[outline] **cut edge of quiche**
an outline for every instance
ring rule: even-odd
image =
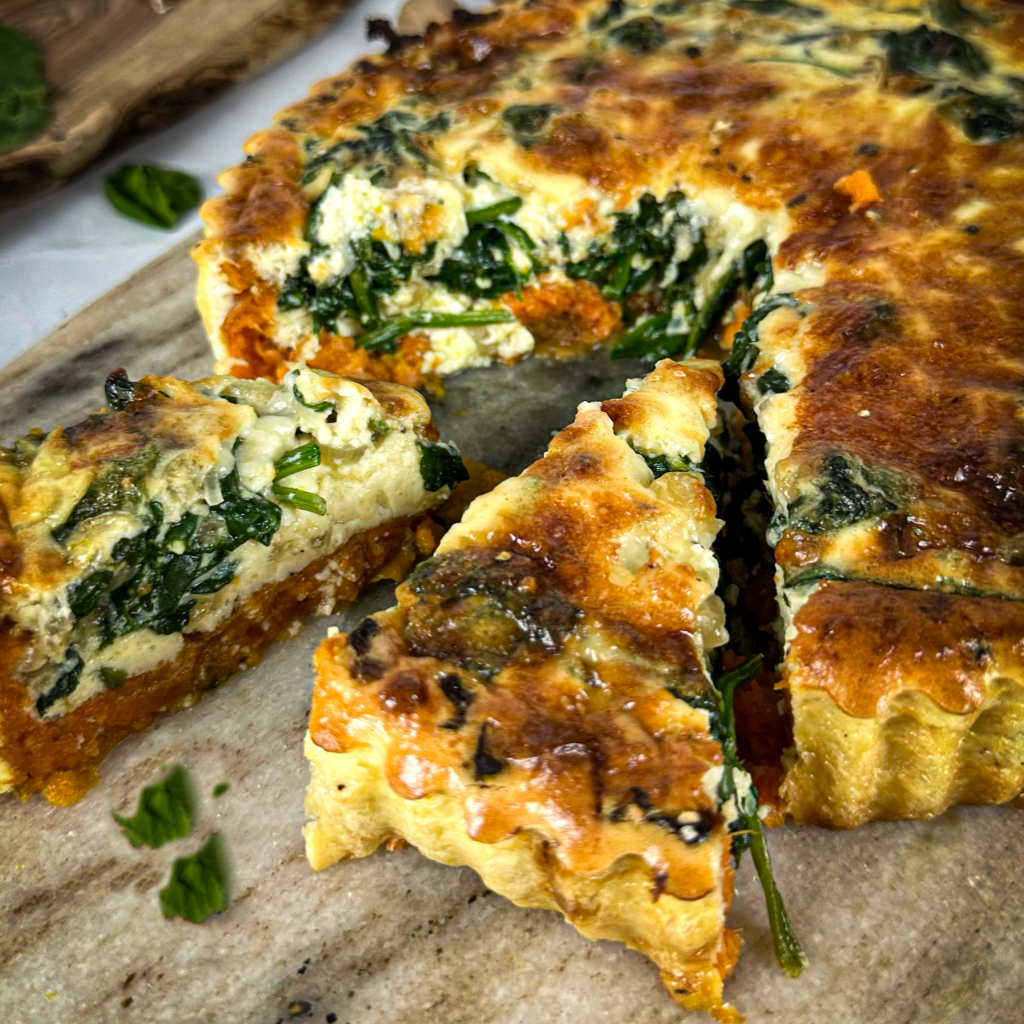
[[[133,383],[120,371],[106,381],[107,408],[77,425],[29,434],[0,452],[0,624],[3,670],[0,680],[0,791],[45,792],[53,803],[73,803],[96,778],[95,768],[117,742],[148,724],[156,713],[185,706],[241,668],[254,665],[271,642],[289,633],[310,613],[327,614],[375,578],[402,578],[418,553],[431,550],[436,536],[425,518],[466,474],[455,447],[440,443],[424,398],[402,386],[299,368],[290,371],[282,383],[219,376],[191,383],[154,375]]]

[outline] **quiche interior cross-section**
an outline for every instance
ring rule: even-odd
[[[421,523],[420,547],[433,547],[433,534],[424,519],[465,473],[455,449],[440,443],[424,398],[403,386],[298,368],[280,384],[222,376],[191,383],[154,375],[133,383],[120,371],[106,381],[107,408],[76,425],[31,432],[0,453],[0,793],[13,788],[23,795],[42,789],[56,803],[74,802],[95,778],[95,767],[123,737],[148,725],[157,712],[188,705],[241,667],[257,663],[265,648],[313,611],[326,614],[380,575],[400,579],[414,560]]]
[[[1020,603],[1024,596],[1024,415],[1024,325],[1018,309],[1024,282],[1024,7],[1001,0],[815,0],[691,0],[531,0],[457,17],[417,38],[390,37],[390,48],[319,84],[247,145],[247,160],[224,175],[226,194],[204,206],[207,236],[197,247],[200,307],[221,371],[277,377],[296,361],[431,387],[454,371],[533,353],[566,355],[608,340],[616,357],[689,356],[713,336],[727,352],[725,397],[742,407],[760,431],[749,473],[766,482],[769,553],[760,562],[778,584],[782,687],[794,720],[781,798],[795,820],[844,827],[873,819],[929,816],[958,801],[1005,801],[1024,787],[1024,677]],[[759,570],[726,553],[730,582],[743,592]]]

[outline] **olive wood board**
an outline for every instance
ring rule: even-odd
[[[553,913],[523,910],[487,891],[471,871],[435,865],[411,848],[339,864],[316,875],[305,862],[301,832],[307,771],[301,749],[311,693],[310,656],[330,623],[345,628],[391,600],[390,586],[378,585],[347,613],[311,622],[296,638],[272,648],[262,665],[236,677],[190,710],[163,717],[152,729],[122,743],[101,767],[102,781],[72,808],[51,807],[42,799],[0,798],[0,1018],[5,1024],[242,1022],[253,1024],[335,1019],[341,1024],[638,1024],[708,1020],[682,1012],[667,995],[651,962],[615,943],[588,943]],[[744,936],[743,954],[726,994],[756,1024],[1019,1024],[1024,986],[1024,887],[1019,885],[1024,813],[1007,807],[957,809],[927,822],[872,825],[847,834],[783,826],[769,835],[777,876],[811,965],[797,982],[775,967],[762,899],[749,859],[741,866],[730,924]],[[8,439],[30,426],[73,421],[99,404],[104,374],[121,365],[134,377],[152,371],[196,377],[212,365],[193,304],[194,272],[185,244],[178,246],[63,326],[0,374],[0,432]],[[443,434],[459,442],[465,454],[515,473],[535,458],[581,400],[612,396],[640,367],[598,354],[574,363],[530,361],[453,377],[435,408]],[[201,925],[163,919],[157,897],[175,857],[194,852],[214,829],[223,834],[234,864],[234,899],[227,911]],[[141,788],[178,762],[193,771],[204,798],[194,835],[156,850],[131,848],[109,813],[132,814]],[[210,791],[225,780],[231,788],[217,800]]]
[[[0,23],[22,29],[42,51],[52,116],[46,129],[36,139],[0,157],[0,208],[55,187],[86,166],[120,135],[161,126],[228,85],[238,83],[284,58],[330,25],[353,0],[109,0],[0,0]]]

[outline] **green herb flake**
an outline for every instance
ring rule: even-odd
[[[124,834],[135,847],[146,845],[157,849],[172,840],[187,837],[191,832],[197,816],[197,804],[194,784],[188,771],[178,764],[162,780],[143,789],[135,815],[130,819],[113,814],[114,819],[122,826]]]
[[[228,792],[230,785],[228,782],[224,781],[215,785],[212,791],[213,798],[218,798],[224,795]]]
[[[452,444],[441,442],[435,443],[417,442],[420,453],[420,471],[425,490],[432,493],[446,487],[451,487],[461,481],[469,478],[458,449]]]
[[[43,73],[43,62],[38,49],[28,36],[13,27],[0,25],[0,154],[22,147],[41,133],[49,120],[51,112],[46,100],[47,89]]]
[[[151,166],[125,164],[115,173],[105,179],[104,188],[108,199],[118,211],[133,219],[149,225],[166,228],[173,228],[180,215],[196,206],[202,197],[198,181],[185,173]]]
[[[226,910],[229,903],[229,870],[226,850],[221,835],[214,832],[196,854],[174,860],[170,882],[159,894],[161,908],[166,918],[177,916],[196,924],[204,922],[212,915]]]

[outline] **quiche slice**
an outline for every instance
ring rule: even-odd
[[[156,712],[186,706],[241,667],[257,663],[265,648],[311,612],[328,613],[381,574],[399,579],[414,559],[418,522],[449,495],[450,485],[465,475],[455,448],[439,443],[426,402],[415,392],[397,385],[343,377],[299,366],[281,382],[215,377],[193,383],[155,375],[133,383],[120,371],[106,381],[107,408],[73,427],[31,432],[0,453],[0,790],[25,794],[44,788],[53,802],[69,802],[81,795],[102,758],[125,736],[146,726]]]
[[[652,957],[672,995],[685,1007],[710,1010],[720,1021],[740,1019],[722,999],[722,982],[735,962],[740,940],[723,925],[733,888],[730,830],[757,802],[748,778],[723,746],[719,698],[708,676],[708,654],[725,641],[713,543],[720,524],[700,468],[716,419],[715,393],[722,379],[717,363],[665,361],[618,400],[581,404],[575,422],[555,437],[544,457],[475,502],[427,560],[397,590],[398,605],[324,641],[315,658],[317,676],[306,748],[311,767],[306,834],[308,859],[316,870],[401,838],[439,862],[473,866],[487,885],[520,905],[558,910],[586,937],[620,940]]]

